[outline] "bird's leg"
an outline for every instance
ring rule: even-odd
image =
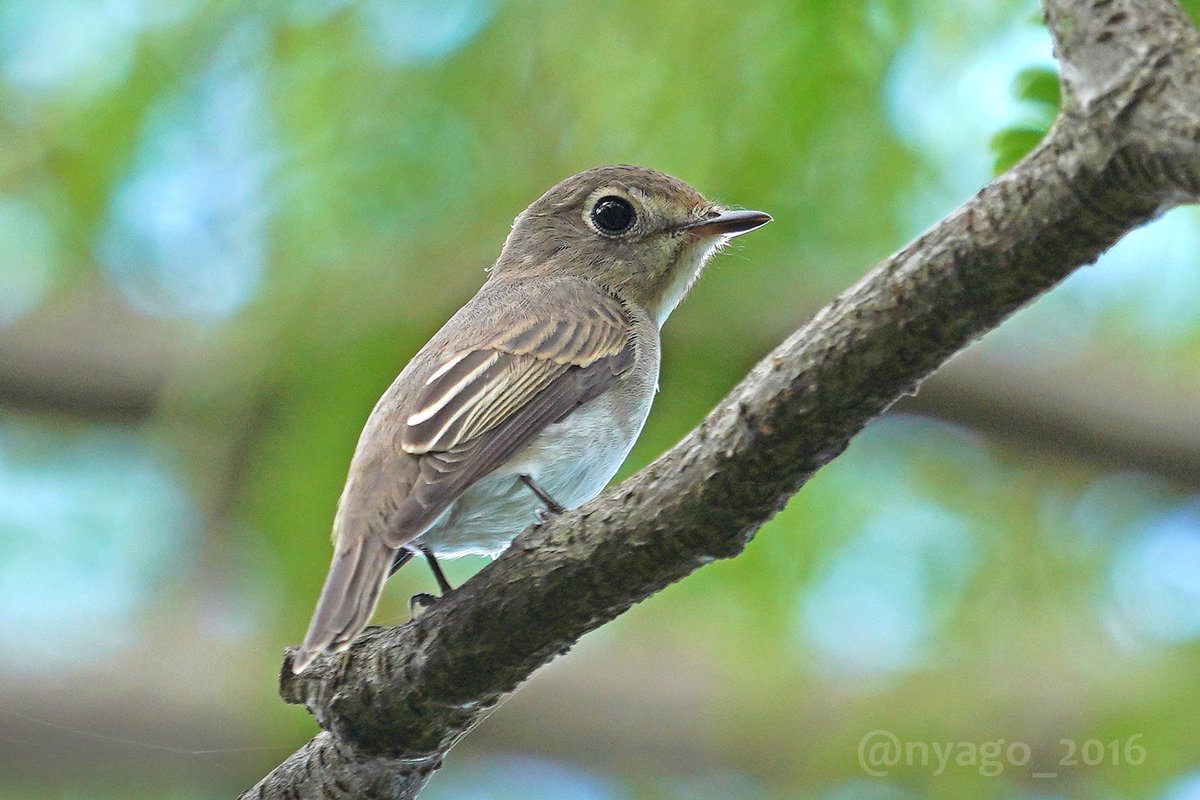
[[[420,550],[425,557],[439,587],[440,592],[444,595],[452,591],[453,589],[444,574],[435,556],[431,550],[423,546],[419,546]]]
[[[417,608],[427,608],[431,607],[439,602],[441,598],[425,592],[420,592],[411,596],[409,601],[410,615],[415,616]]]
[[[537,520],[539,525],[545,521],[547,512],[556,515],[565,512],[567,509],[556,501],[530,476],[526,474],[523,474],[518,477],[535,495],[545,506],[545,509],[539,509]]]
[[[440,592],[443,596],[453,590],[432,551],[426,547],[417,544],[414,549],[423,554],[438,584]],[[439,602],[441,598],[427,593],[419,593],[412,596],[409,601],[410,613],[414,613],[417,607],[428,608]]]

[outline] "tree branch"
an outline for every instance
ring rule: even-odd
[[[0,404],[37,411],[51,411],[89,418],[124,422],[141,420],[155,409],[168,368],[180,349],[170,329],[124,310],[120,303],[102,288],[87,283],[65,297],[58,297],[18,324],[0,328]]]
[[[1125,233],[1171,206],[1200,195],[1200,36],[1170,0],[1045,0],[1046,16],[1062,68],[1065,107],[1041,146],[926,234],[878,266],[766,357],[692,433],[649,467],[588,505],[522,534],[505,554],[420,618],[393,629],[370,629],[345,656],[323,658],[297,677],[285,662],[281,689],[285,700],[306,705],[325,729],[243,797],[414,798],[450,748],[537,668],[635,603],[715,559],[733,556],[813,473],[845,449],[850,438],[962,347],[1110,246]]]
[[[1185,491],[1200,485],[1200,399],[1192,393],[1145,385],[1136,369],[1118,369],[1112,364],[1097,366],[1094,358],[1049,370],[1036,364],[1002,363],[978,357],[974,349],[957,356],[921,386],[918,395],[900,400],[891,411],[917,413],[966,426],[987,436],[989,441],[1018,448],[1015,458],[1028,459],[1046,457],[1084,460],[1091,469],[1148,472]]]

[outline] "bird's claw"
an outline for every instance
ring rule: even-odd
[[[413,595],[409,601],[410,614],[416,616],[416,608],[429,608],[439,603],[441,599],[431,594],[422,592]]]

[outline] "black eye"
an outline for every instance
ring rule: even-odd
[[[630,202],[622,197],[609,195],[601,198],[595,203],[591,213],[592,221],[599,230],[608,234],[620,234],[630,229],[636,220],[636,214]]]

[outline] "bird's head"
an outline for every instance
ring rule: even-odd
[[[555,185],[517,217],[494,271],[498,275],[530,277],[564,275],[578,276],[602,285],[626,301],[638,304],[661,325],[697,278],[707,259],[730,239],[772,221],[769,215],[759,211],[733,210],[711,202],[683,181],[653,170],[632,166],[608,166],[586,170]]]

